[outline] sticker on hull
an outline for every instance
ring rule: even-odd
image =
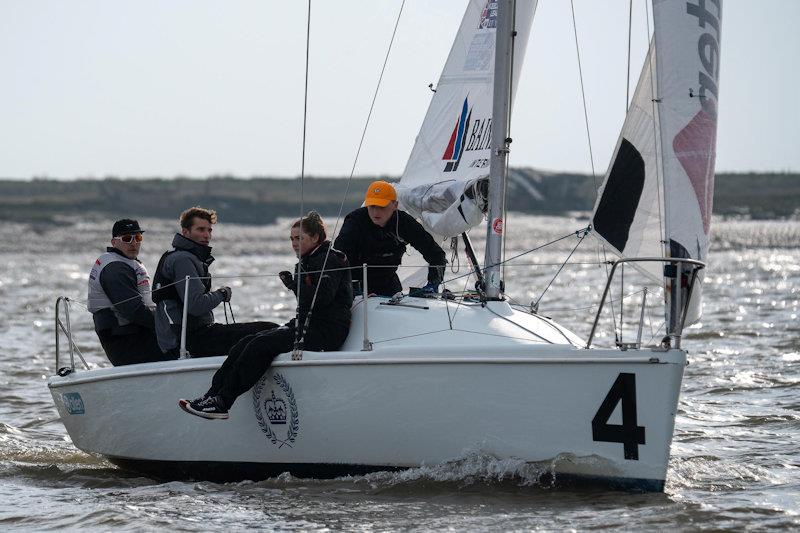
[[[63,393],[62,398],[66,411],[71,415],[80,415],[85,414],[85,406],[81,396],[79,393]]]

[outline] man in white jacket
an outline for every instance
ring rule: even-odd
[[[95,262],[89,274],[88,287],[88,310],[92,312],[96,332],[109,359],[114,366],[164,360],[173,358],[162,353],[156,341],[155,329],[150,280],[147,270],[138,258],[143,239],[143,232],[137,220],[123,219],[113,223],[111,245]]]

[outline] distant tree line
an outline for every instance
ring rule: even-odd
[[[300,179],[266,178],[242,179],[226,175],[205,178],[89,179],[66,180],[46,179],[18,180],[0,180],[0,219],[48,223],[69,216],[93,214],[110,217],[123,216],[174,218],[182,210],[193,205],[212,207],[220,212],[221,221],[256,224],[273,222],[277,217],[290,217],[299,214],[301,201]],[[716,175],[714,209],[716,214],[757,218],[786,218],[800,215],[800,173],[727,173]],[[507,206],[510,211],[553,214],[591,210],[595,199],[595,188],[602,180],[583,174],[545,172],[528,168],[513,168],[509,174]],[[356,177],[348,184],[345,178],[310,177],[303,180],[302,199],[306,211],[313,208],[324,215],[337,215],[341,203],[345,213],[361,204],[365,188],[375,177]],[[378,178],[392,181],[392,177],[382,176]]]

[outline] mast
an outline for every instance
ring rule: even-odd
[[[502,298],[503,286],[501,275],[503,218],[505,210],[505,194],[507,174],[507,158],[511,140],[508,135],[510,112],[512,49],[514,26],[515,0],[499,0],[497,4],[498,11],[495,38],[495,55],[491,141],[488,219],[484,269],[485,275],[485,295],[487,300],[498,300]]]

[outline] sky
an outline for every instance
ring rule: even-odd
[[[0,178],[154,177],[227,175],[292,177],[301,175],[307,2],[262,0],[71,0],[0,0]],[[397,33],[360,156],[354,159],[402,0],[312,0],[305,175],[332,176],[401,175],[431,97],[428,83],[436,83],[467,3],[463,0],[406,0]],[[574,0],[593,159],[589,155],[570,5],[568,0],[540,0],[522,73],[512,121],[511,165],[567,172],[605,172],[624,118],[626,92],[629,0]],[[717,171],[800,171],[800,110],[798,70],[800,0],[726,0],[723,9],[717,157]],[[634,89],[647,43],[645,0],[633,0],[630,93]]]

